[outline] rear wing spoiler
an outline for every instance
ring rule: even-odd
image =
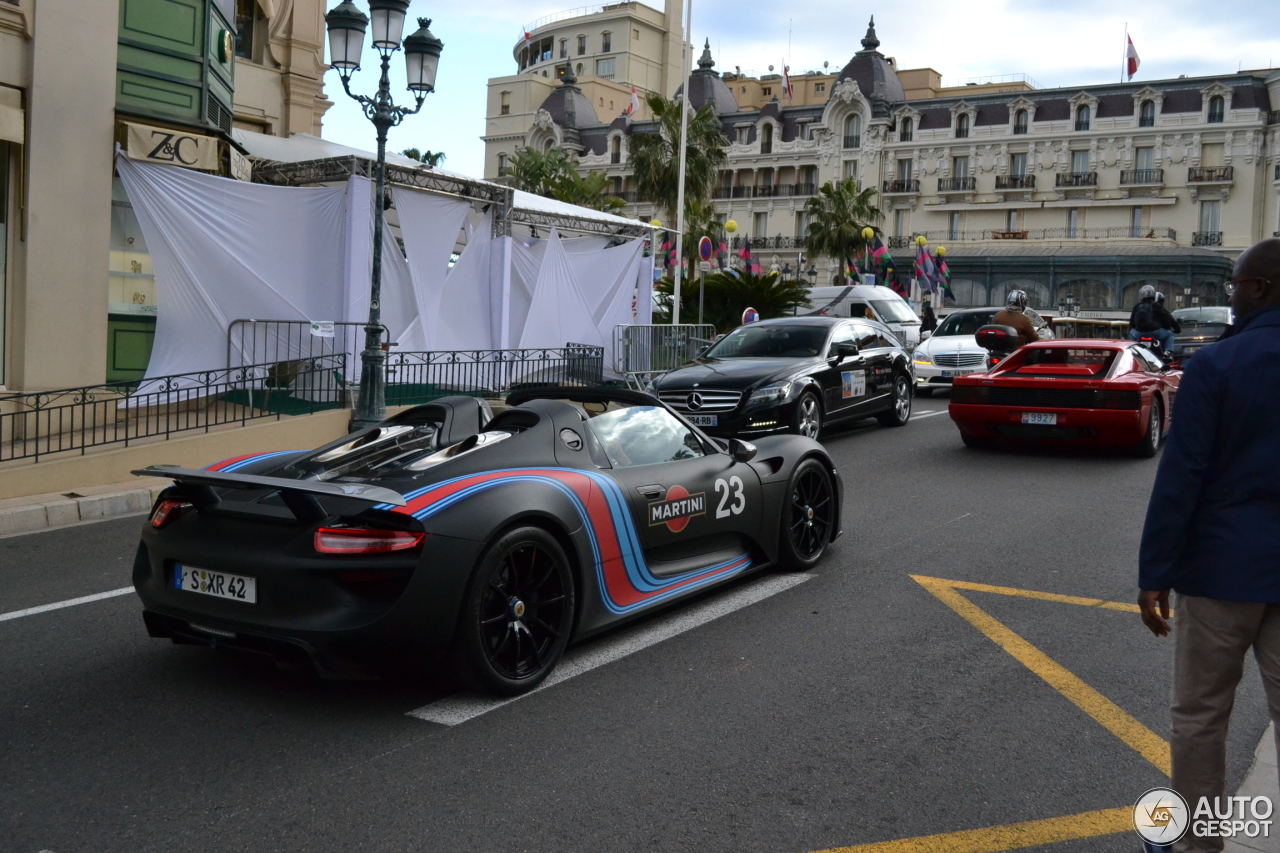
[[[316,496],[342,497],[370,503],[403,506],[407,503],[402,495],[390,489],[371,485],[300,480],[247,474],[219,472],[165,465],[153,465],[143,469],[132,471],[133,475],[159,477],[170,479],[185,487],[184,491],[197,509],[210,507],[220,502],[213,488],[278,490],[284,502],[300,521],[309,522],[321,520],[330,514],[321,507]]]

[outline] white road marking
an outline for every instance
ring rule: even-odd
[[[24,609],[0,614],[0,622],[6,621],[64,608],[124,595],[134,591],[134,587],[130,586],[114,590]]]
[[[910,419],[916,419],[928,417],[945,413],[948,410],[922,410],[912,414]]]
[[[771,575],[758,582],[724,595],[658,618],[614,635],[568,651],[543,683],[528,694],[506,699],[497,699],[467,691],[462,692],[409,712],[408,716],[448,726],[454,726],[663,641],[784,591],[811,579],[813,575],[802,574]]]

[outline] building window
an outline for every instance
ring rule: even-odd
[[[1130,236],[1136,238],[1142,236],[1143,216],[1143,208],[1139,206],[1132,207],[1130,222],[1131,220]]]
[[[772,124],[766,123],[761,127],[760,142],[760,154],[769,154],[772,152],[773,128]]]
[[[580,77],[582,76],[584,69],[583,63],[578,63],[576,66],[576,75]]]
[[[860,115],[855,114],[848,117],[845,124],[845,133],[843,147],[847,149],[860,147],[861,124],[862,124]]]
[[[1209,102],[1208,123],[1220,123],[1224,122],[1225,104],[1223,96],[1212,96]]]
[[[607,31],[602,33],[601,40],[602,45],[601,52],[606,53],[611,52],[611,33]]]
[[[254,53],[254,42],[257,0],[236,0],[236,16],[235,55],[251,61],[256,61]]]
[[[1071,171],[1073,175],[1085,175],[1090,171],[1089,166],[1089,152],[1084,149],[1079,151],[1072,151],[1072,164]]]
[[[1019,210],[1009,210],[1007,213],[1006,231],[1011,232],[1017,232],[1019,229]]]
[[[1067,232],[1066,236],[1071,239],[1078,238],[1079,214],[1079,208],[1073,207],[1067,210]]]
[[[902,237],[907,235],[908,222],[907,218],[908,210],[900,208],[894,211],[894,218],[895,236]]]
[[[849,160],[844,162],[842,177],[846,179],[852,178],[857,179],[858,161],[856,160]]]
[[[577,37],[577,55],[582,56],[586,54],[587,48],[587,38],[584,34]]]
[[[610,147],[610,160],[611,164],[621,164],[621,142],[620,137],[615,137],[611,140]]]
[[[1029,118],[1027,110],[1018,110],[1015,115],[1013,134],[1027,134],[1028,130],[1028,120]]]
[[[745,127],[736,128],[736,140],[737,144],[747,144],[749,137],[749,128]]]
[[[1140,172],[1150,173],[1154,171],[1155,167],[1154,162],[1154,147],[1141,147],[1136,149],[1136,169]],[[1150,179],[1150,174],[1140,176],[1144,181]]]
[[[913,122],[911,118],[904,118],[902,121],[900,133],[900,141],[905,142],[913,141]]]
[[[965,138],[969,137],[970,121],[968,114],[961,114],[956,118],[955,138]]]
[[[897,176],[899,181],[910,181],[912,178],[912,167],[913,161],[910,159],[899,159],[897,162]]]
[[[561,39],[560,42],[559,58],[564,59],[568,57],[567,39]]]
[[[1155,123],[1155,105],[1153,101],[1147,100],[1141,103],[1139,125],[1141,127],[1153,127]]]
[[[1082,105],[1077,109],[1076,116],[1076,122],[1075,129],[1078,131],[1088,131],[1090,128],[1091,114],[1091,108],[1087,105]]]
[[[616,61],[613,57],[608,59],[600,59],[596,61],[596,76],[601,78],[612,79],[615,75]]]
[[[808,216],[805,211],[801,210],[796,212],[795,217],[795,237],[802,238],[806,236],[808,221]]]
[[[754,214],[753,229],[753,239],[759,240],[767,237],[768,225],[768,212],[757,212]]]
[[[969,175],[969,156],[953,157],[953,176],[958,179],[966,179]]]
[[[762,87],[762,96],[769,97],[772,93],[771,87]]]
[[[500,110],[500,115],[506,115],[510,114],[510,92],[506,91],[501,93]]]
[[[497,173],[499,177],[503,176],[507,166],[507,154],[503,153],[499,153],[497,156]]]
[[[959,239],[961,219],[961,215],[959,211],[950,211],[949,218],[948,239],[953,241]]]
[[[816,83],[814,87],[815,93],[820,93],[825,92],[825,83]]]
[[[1012,176],[1021,178],[1026,176],[1027,172],[1027,153],[1014,153],[1010,155],[1010,172]]]
[[[1200,229],[1202,233],[1216,235],[1220,230],[1220,201],[1215,200],[1211,201],[1202,201],[1200,205]]]

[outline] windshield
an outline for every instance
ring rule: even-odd
[[[752,325],[737,328],[715,344],[704,354],[703,358],[736,358],[759,357],[803,358],[815,357],[820,354],[830,329],[825,325]]]
[[[952,314],[945,319],[935,333],[935,337],[967,335],[972,336],[983,326],[989,325],[996,312],[994,309],[989,311],[956,313]]]
[[[1182,326],[1229,325],[1232,321],[1231,309],[1226,307],[1191,307],[1177,310],[1173,312],[1173,316]]]
[[[1036,347],[1024,349],[1018,356],[1001,365],[1000,372],[1012,371],[1021,374],[1075,376],[1105,376],[1116,357],[1118,350],[1111,348],[1095,348],[1054,346],[1056,347]]]
[[[883,320],[893,322],[912,324],[918,324],[919,320],[906,301],[898,298],[884,300],[869,300],[870,303]]]

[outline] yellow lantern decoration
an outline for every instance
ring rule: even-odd
[[[655,217],[649,224],[655,228],[661,228],[662,224],[660,220]]]
[[[868,242],[872,240],[874,236],[875,232],[872,228],[868,226],[863,229],[861,233],[863,238]]]
[[[947,251],[945,246],[939,246],[936,250],[936,255],[941,258],[941,257],[945,257]]]
[[[737,222],[731,219],[726,222],[724,226],[725,230],[729,233],[735,233],[738,227]]]
[[[923,248],[928,242],[925,236],[919,234],[915,241],[916,245]]]

